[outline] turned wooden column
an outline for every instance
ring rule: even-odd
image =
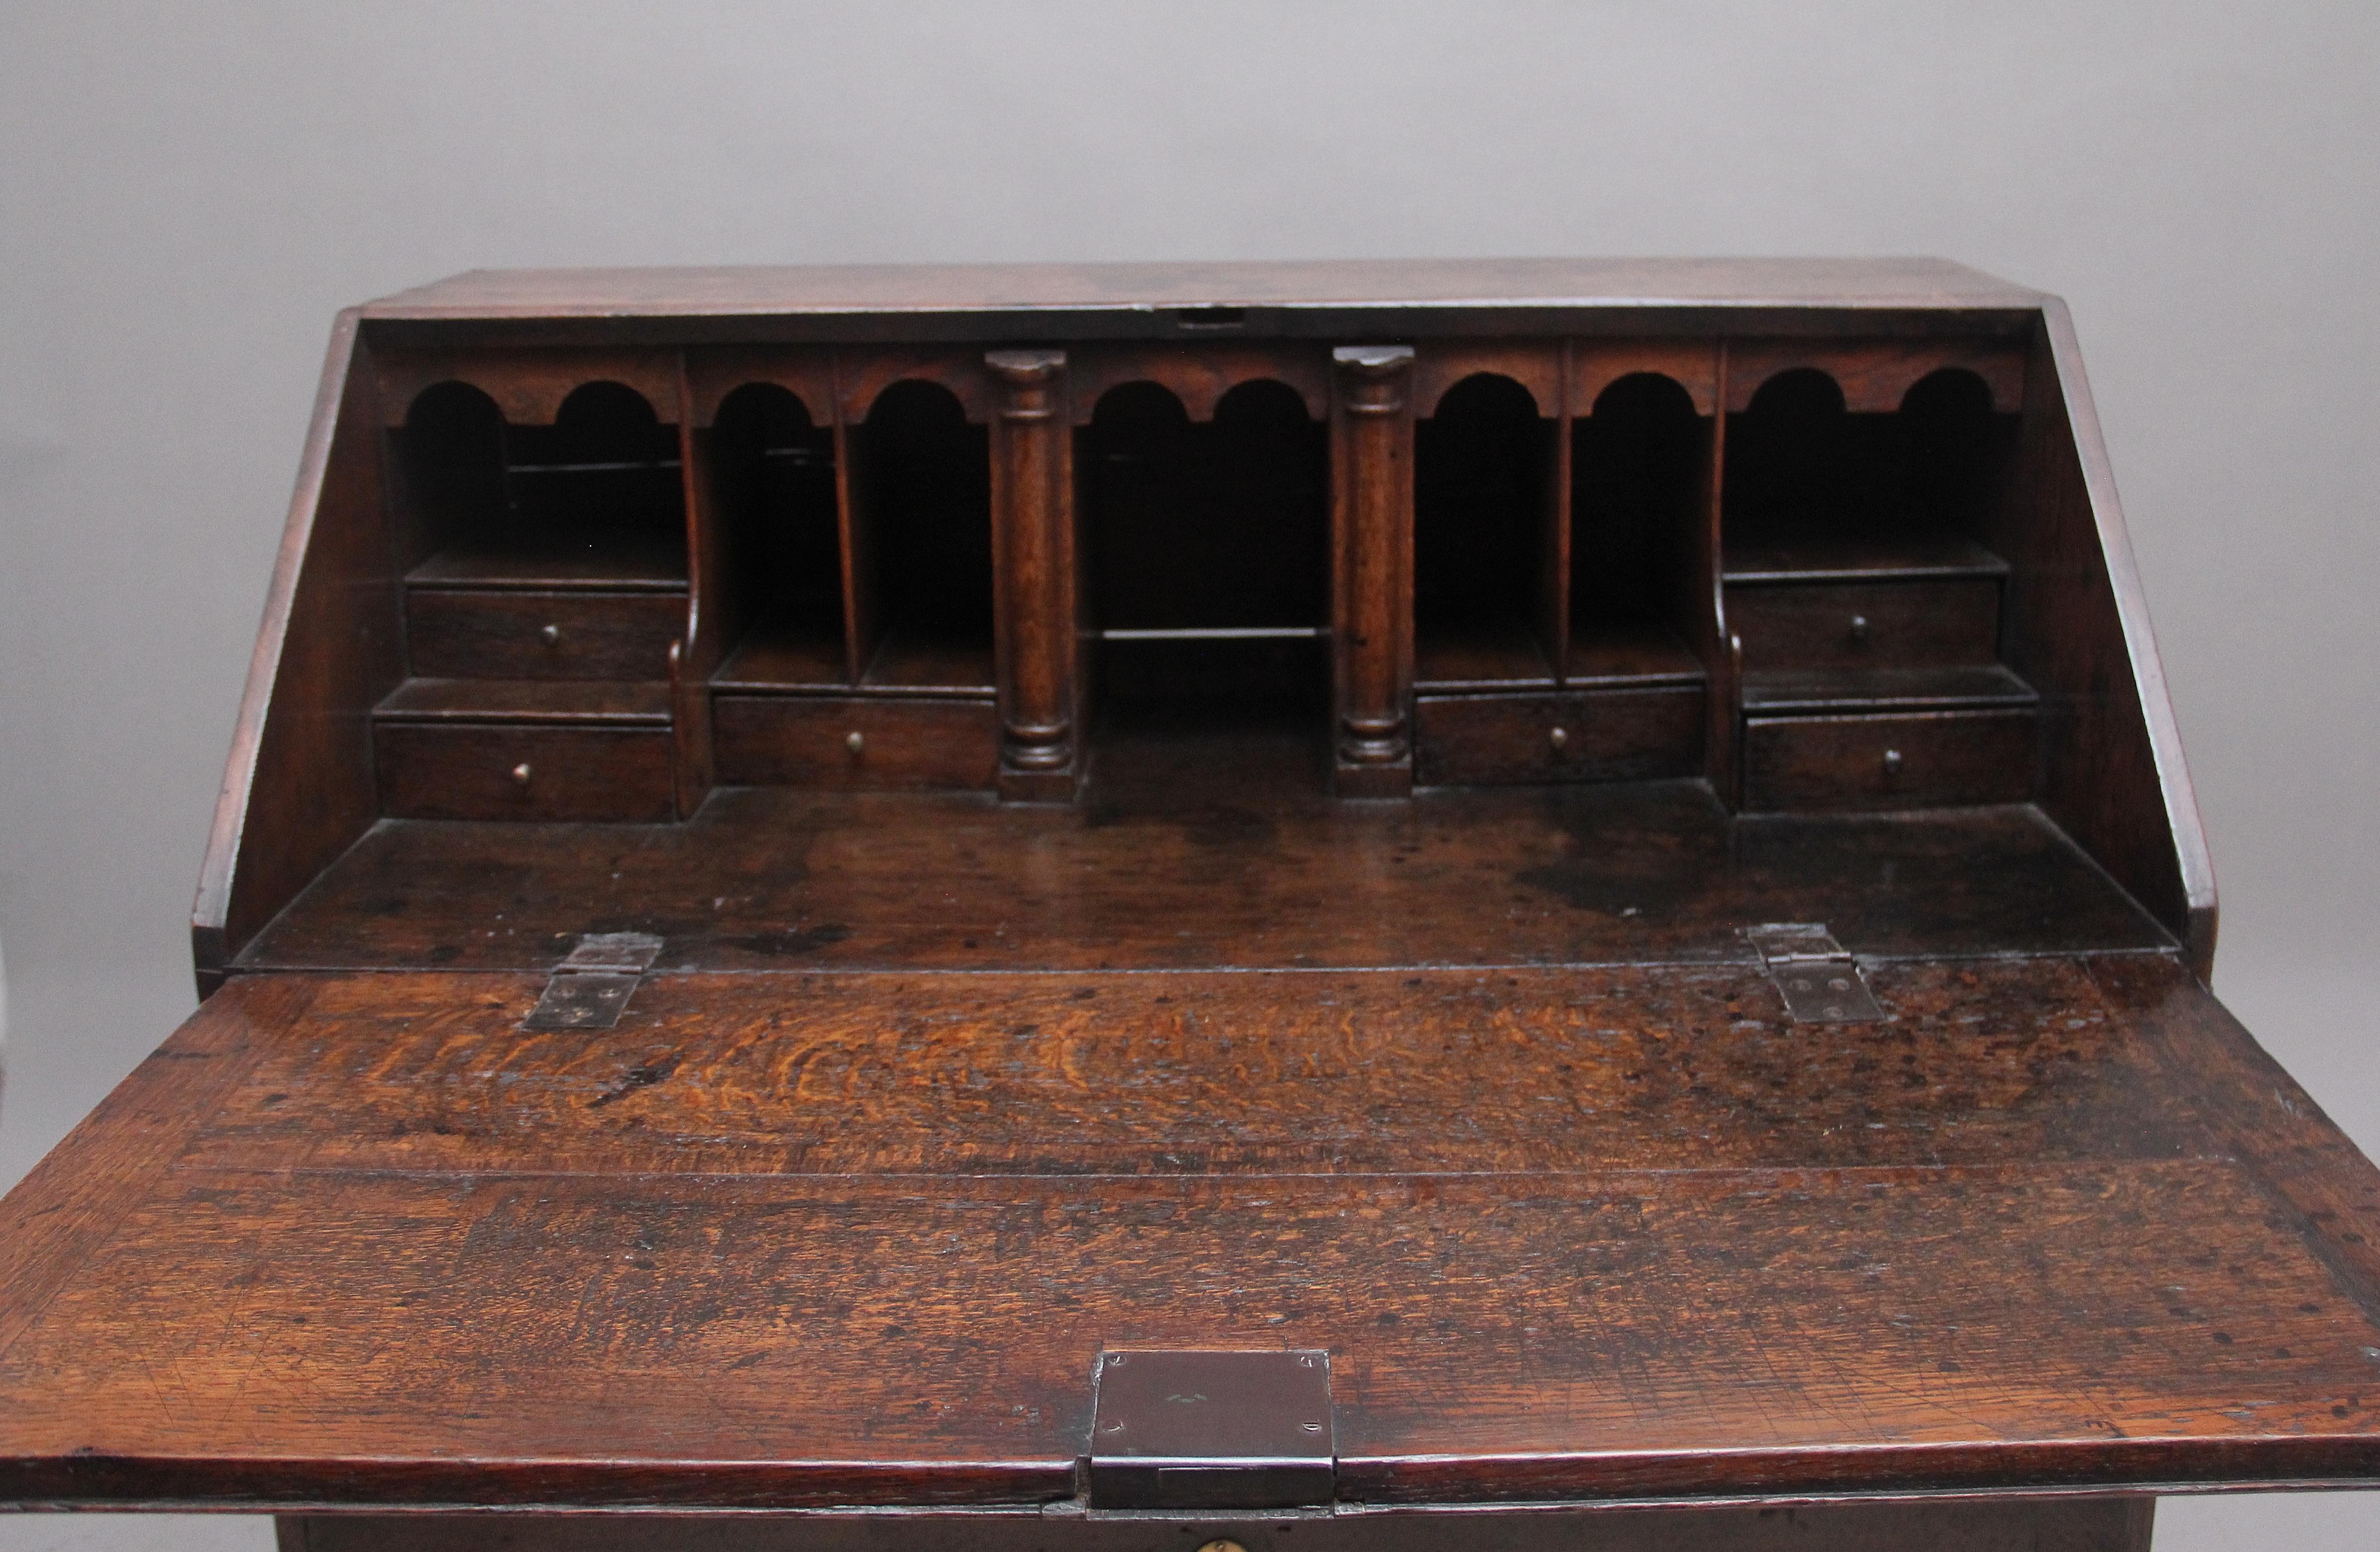
[[[984,358],[1001,385],[991,438],[996,619],[996,663],[1001,736],[998,789],[1005,800],[1071,801],[1083,766],[1079,753],[1071,461],[1067,422],[1061,412],[1066,357],[1056,350],[1001,350]]]
[[[1334,666],[1334,787],[1342,797],[1402,797],[1412,789],[1412,564],[1414,422],[1410,389],[1415,350],[1405,346],[1343,347],[1333,351],[1335,373],[1331,468],[1333,565],[1332,638]]]

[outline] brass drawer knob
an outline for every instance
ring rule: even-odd
[[[1871,630],[1870,621],[1864,615],[1853,615],[1849,621],[1849,638],[1854,646],[1865,646],[1869,641]]]
[[[558,625],[549,623],[541,628],[539,633],[541,641],[548,646],[558,645],[562,634]]]
[[[532,768],[529,763],[523,762],[515,765],[510,772],[512,779],[517,784],[524,787],[528,785],[532,776]]]
[[[844,740],[844,746],[852,756],[856,757],[862,754],[865,749],[865,738],[861,732],[855,730],[848,733]]]
[[[1897,779],[1901,773],[1904,762],[1901,752],[1897,750],[1888,749],[1883,754],[1882,766],[1885,776],[1888,779]]]
[[[1551,728],[1548,735],[1548,742],[1553,752],[1560,752],[1565,749],[1569,741],[1569,735],[1564,727],[1558,726]]]

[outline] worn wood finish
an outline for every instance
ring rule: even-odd
[[[1743,806],[1754,812],[1866,811],[2025,800],[2034,789],[2040,718],[2028,707],[2022,710],[1896,712],[1861,715],[1764,715],[1748,718],[1743,732]]]
[[[1338,1355],[1341,1497],[1365,1504],[2350,1479],[2380,1473],[2380,1417],[2366,1405],[2380,1290],[2345,1238],[2370,1227],[2380,1179],[2309,1106],[2275,1141],[2241,1131],[2273,1106],[2237,1028],[2168,956],[1879,967],[1871,977],[1892,1022],[1812,1034],[1746,970],[1344,972],[1319,976],[658,977],[607,1037],[518,1033],[533,976],[324,977],[293,1008],[278,977],[237,979],[166,1051],[261,1045],[0,1357],[0,1492],[45,1500],[303,1501],[334,1470],[344,1499],[705,1506],[1068,1499],[1100,1346],[1236,1341],[1329,1347]],[[2208,1060],[2242,1080],[2209,1105],[2195,1076]],[[169,1312],[201,1296],[228,1318],[190,1325]],[[567,1289],[571,1319],[536,1319]]]
[[[578,933],[638,924],[667,938],[667,963],[693,968],[1198,968],[1748,960],[1744,924],[1822,920],[1860,954],[1961,956],[2169,947],[2172,940],[2037,815],[2010,808],[1913,816],[1731,821],[1697,783],[1429,792],[1400,805],[1337,804],[1323,797],[1308,741],[1108,741],[1085,801],[1073,809],[1001,806],[979,797],[722,789],[692,823],[655,829],[383,824],[250,948],[250,968],[445,964],[485,969],[551,967]]]
[[[429,722],[383,722],[374,733],[383,812],[393,816],[421,819],[663,821],[676,816],[674,747],[666,727],[650,731],[613,728],[560,728],[516,722],[451,726]]]
[[[1558,1514],[1537,1511],[1444,1514],[1388,1510],[1273,1521],[1184,1521],[1170,1517],[1099,1520],[1038,1511],[916,1517],[840,1515],[714,1518],[661,1515],[617,1518],[522,1515],[289,1516],[280,1521],[281,1552],[448,1552],[458,1546],[499,1545],[514,1552],[902,1552],[917,1537],[989,1552],[1042,1552],[1057,1545],[1085,1552],[1184,1552],[1220,1534],[1253,1552],[1751,1552],[1780,1546],[1827,1552],[2148,1552],[2154,1501],[2140,1497],[1989,1502],[1838,1504],[1659,1509],[1622,1508]]]
[[[1334,666],[1334,783],[1344,797],[1401,797],[1412,789],[1412,747],[1407,713],[1414,674],[1412,597],[1413,417],[1410,386],[1414,353],[1410,346],[1344,347],[1333,357],[1338,373],[1332,421],[1331,496],[1334,579],[1331,600]]]
[[[192,951],[200,996],[215,989],[225,967],[267,922],[372,823],[379,811],[368,717],[371,709],[402,676],[402,629],[382,486],[378,407],[371,358],[358,341],[357,314],[346,312],[334,329],[243,694],[191,914]]]
[[[979,701],[721,695],[714,703],[720,774],[729,783],[777,783],[822,788],[989,789],[996,782],[1000,724],[992,707]]]
[[[1998,644],[1999,584],[1992,580],[1951,581],[1732,586],[1727,594],[1730,627],[1743,642],[1744,669],[1749,673],[1773,668],[1900,668],[1993,663]]]
[[[1427,696],[1417,699],[1415,721],[1416,780],[1429,785],[1453,785],[1662,779],[1693,776],[1700,770],[1705,695],[1696,686],[1524,695]]]
[[[1187,1546],[1220,1530],[1263,1552],[1307,1542],[2143,1548],[2145,1501],[2022,1496],[2380,1483],[2380,1177],[2210,998],[2213,887],[2070,330],[2055,300],[1938,262],[998,268],[466,277],[351,314],[334,344],[194,920],[203,975],[228,981],[0,1217],[0,1503],[283,1508],[285,1544],[753,1542]],[[1107,1347],[1324,1347],[1335,1375],[1336,1503],[1295,1521],[1116,1520],[1080,1497],[1094,1357]],[[656,962],[608,1029],[536,1033],[521,1020],[584,934],[658,936]],[[1880,1019],[1795,1022],[1746,929],[1818,923],[1857,958]],[[504,1508],[510,1521],[341,1520],[323,1509]],[[613,1518],[628,1511],[783,1510],[740,1522]]]

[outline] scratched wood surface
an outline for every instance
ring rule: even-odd
[[[643,985],[617,1031],[560,1037],[517,1032],[534,976],[239,975],[0,1210],[0,1240],[20,1257],[0,1339],[0,1497],[17,1500],[680,1505],[997,1504],[1071,1497],[1102,1346],[1316,1345],[1334,1351],[1342,1497],[1385,1503],[2380,1479],[2380,1179],[2168,953],[1877,966],[1888,1022],[1862,1030],[1789,1025],[1763,983],[1730,967],[1288,974],[662,975]]]
[[[1087,801],[1072,809],[1000,804],[979,795],[722,788],[689,824],[660,826],[382,822],[264,933],[243,959],[249,967],[549,968],[582,932],[632,929],[663,935],[665,966],[716,969],[1094,969],[1747,961],[1746,923],[1823,920],[1852,951],[1883,957],[2167,947],[2173,940],[2037,813],[2021,807],[1863,818],[1729,821],[1703,785],[1685,782],[1423,793],[1403,805],[1338,804],[1326,797],[1308,745],[1185,737],[1136,751],[1134,776],[1112,747]]]

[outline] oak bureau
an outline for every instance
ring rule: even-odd
[[[339,318],[205,861],[192,926],[201,1008],[0,1207],[0,1500],[22,1509],[200,1508],[277,1514],[285,1547],[1164,1552],[1595,1548],[2144,1549],[2158,1493],[2380,1484],[2380,1176],[2210,996],[2216,891],[2069,315],[2056,299],[1940,261],[1445,263],[470,273]]]

